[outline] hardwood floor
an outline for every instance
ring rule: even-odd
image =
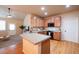
[[[62,41],[50,40],[50,54],[79,54],[79,44],[67,41]],[[13,47],[9,47],[5,49],[6,48],[0,49],[0,54],[24,54],[22,51],[22,43],[21,42],[19,43]]]
[[[23,54],[22,49],[22,41],[18,42],[16,42],[18,43],[7,47],[1,48],[0,49],[0,54]]]
[[[53,54],[79,54],[79,44],[67,41],[62,41],[50,40],[50,53]]]

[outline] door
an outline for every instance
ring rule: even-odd
[[[78,20],[77,22],[78,18],[77,17],[71,16],[65,16],[62,18],[61,27],[62,34],[61,37],[62,35],[62,40],[65,40],[74,42],[78,42],[78,36],[77,38],[78,33],[77,35],[78,31],[78,22],[77,24]]]

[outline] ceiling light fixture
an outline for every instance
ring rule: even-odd
[[[12,17],[11,13],[11,9],[9,7],[8,9],[8,16],[6,17],[11,18]]]
[[[44,14],[47,15],[49,13],[45,12]]]
[[[34,19],[36,19],[36,16],[34,16]]]
[[[66,8],[70,7],[70,5],[66,5]]]
[[[41,7],[41,10],[44,11],[45,9],[45,7]]]

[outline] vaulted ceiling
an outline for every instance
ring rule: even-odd
[[[65,7],[65,5],[4,5],[2,6],[1,4],[0,8],[0,12],[3,14],[0,14],[0,16],[3,15],[7,15],[7,11],[9,11],[6,9],[11,8],[12,13],[15,18],[23,19],[25,16],[25,15],[29,13],[40,16],[40,17],[44,17],[52,15],[56,15],[61,13],[68,12],[75,10],[78,10],[79,9],[79,5],[72,5],[68,8]],[[45,7],[45,10],[43,11],[42,12],[41,7]],[[49,15],[44,15],[44,12],[47,12],[48,14]]]

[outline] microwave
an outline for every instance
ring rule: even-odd
[[[54,27],[54,23],[48,23],[48,27]]]

